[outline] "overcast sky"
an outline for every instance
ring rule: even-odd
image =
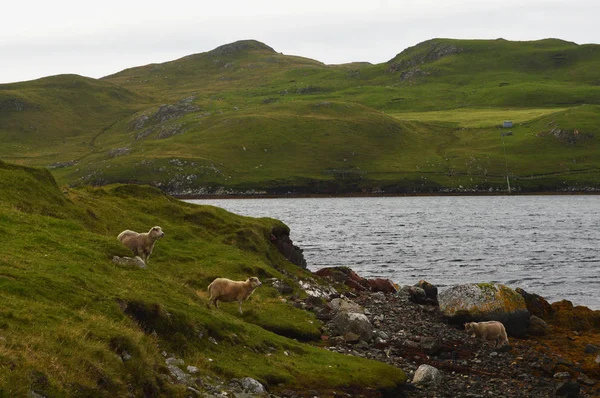
[[[552,37],[580,43],[600,43],[600,0],[561,0],[557,1],[527,0],[401,0],[392,1],[362,0],[253,0],[171,1],[105,0],[96,2],[57,0],[10,1],[3,1],[0,25],[0,83],[30,80],[52,75],[70,73],[97,78],[121,71],[125,68],[169,61],[188,55],[208,51],[220,45],[243,39],[256,39],[285,54],[309,57],[329,64],[363,61],[378,63],[387,61],[406,48],[435,37],[481,39],[534,40]]]

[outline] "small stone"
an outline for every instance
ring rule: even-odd
[[[209,337],[208,341],[209,340],[212,344],[218,345],[218,343],[213,337]]]
[[[122,360],[124,361],[128,361],[132,359],[132,357],[127,351],[123,351],[123,353],[121,355]]]
[[[166,364],[173,365],[184,365],[184,363],[183,359],[172,357],[165,359]]]
[[[188,373],[193,374],[198,373],[199,371],[199,369],[197,367],[189,365],[189,366],[186,367]]]
[[[591,354],[600,352],[600,347],[597,346],[592,344],[587,344],[584,349],[584,352],[587,354]]]
[[[417,369],[413,378],[413,384],[426,384],[439,385],[442,380],[442,376],[439,370],[432,366],[426,364],[422,364]]]
[[[577,382],[573,381],[566,381],[559,384],[556,388],[555,392],[556,396],[577,397],[580,392],[580,386]]]
[[[557,372],[559,373],[555,373],[553,376],[554,379],[566,379],[570,378],[570,374],[567,372]]]
[[[597,381],[590,378],[586,375],[582,373],[581,373],[578,378],[577,381],[581,384],[588,386],[592,386],[596,384],[597,382]]]

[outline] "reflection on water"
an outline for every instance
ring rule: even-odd
[[[462,197],[447,197],[322,198],[193,200],[188,202],[214,205],[242,215],[280,219],[290,227],[292,240],[303,249],[309,268],[313,270],[328,266],[349,266],[364,277],[388,277],[400,284],[413,284],[422,278],[440,287],[469,282],[499,282],[542,295],[552,302],[562,298],[600,310],[600,196],[498,196]]]

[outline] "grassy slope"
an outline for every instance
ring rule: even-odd
[[[312,315],[283,302],[274,288],[262,286],[244,306],[244,316],[238,316],[236,304],[222,304],[222,310],[207,309],[206,285],[216,276],[239,279],[255,274],[261,278],[276,277],[295,285],[293,280],[283,274],[304,277],[303,271],[289,263],[273,248],[268,239],[270,228],[281,223],[272,219],[253,219],[234,215],[216,207],[190,205],[175,200],[150,187],[121,185],[102,188],[84,188],[61,191],[47,171],[0,163],[0,374],[0,396],[25,396],[30,389],[47,396],[122,396],[131,390],[137,396],[147,395],[184,396],[186,388],[165,383],[161,374],[167,373],[161,351],[174,353],[201,369],[201,374],[228,377],[255,377],[272,389],[285,388],[338,389],[359,386],[390,388],[405,379],[401,371],[383,364],[335,354],[282,336],[292,336],[304,340],[319,339],[319,323]],[[110,262],[113,255],[131,255],[114,237],[123,229],[145,230],[160,224],[167,235],[157,243],[148,269],[144,270],[116,266]],[[125,363],[119,357],[125,351],[133,357]],[[209,343],[208,337],[214,337],[220,345]]]
[[[53,156],[60,161],[82,159],[77,165],[54,171],[60,183],[146,182],[171,192],[197,191],[203,187],[254,188],[303,191],[358,191],[379,188],[390,190],[426,190],[444,187],[504,187],[505,164],[503,147],[496,126],[507,118],[519,123],[507,145],[510,175],[545,180],[537,185],[520,178],[514,181],[525,189],[561,189],[567,186],[598,186],[600,161],[592,158],[600,134],[599,108],[581,104],[600,104],[600,45],[577,45],[559,40],[529,42],[435,39],[405,50],[385,64],[325,65],[313,60],[281,54],[256,41],[238,42],[170,62],[128,69],[102,79],[102,83],[148,99],[128,108],[129,117],[109,119],[94,137],[93,145],[54,149]],[[552,129],[538,124],[540,118],[559,113],[570,107],[569,117],[561,117],[560,129],[574,130],[584,126],[594,136],[584,144],[570,144],[537,134]],[[153,118],[161,104],[175,104],[187,97],[197,109],[162,122]],[[22,163],[44,165],[49,157],[32,157]],[[140,130],[132,127],[143,114],[150,119]],[[110,151],[127,147],[128,154],[116,157]],[[576,159],[577,167],[566,170],[564,161]],[[177,134],[161,138],[161,132],[177,129]],[[135,138],[149,128],[154,129],[143,138]],[[19,92],[12,84],[3,88]]]

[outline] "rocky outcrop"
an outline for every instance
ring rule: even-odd
[[[404,51],[396,57],[390,62],[389,71],[393,72],[400,71],[422,64],[435,61],[444,57],[463,52],[463,49],[451,43],[438,42],[438,41],[433,40],[421,43],[417,46],[408,49]],[[394,60],[401,59],[398,61]]]
[[[583,306],[574,306],[569,300],[563,300],[551,304],[552,312],[551,323],[556,326],[577,331],[587,331],[596,329],[600,329],[600,311],[595,311]]]
[[[529,313],[543,319],[550,319],[553,313],[553,310],[549,302],[542,297],[536,294],[532,294],[527,292],[521,288],[516,288],[515,291],[523,296],[527,309]]]
[[[466,284],[451,287],[442,292],[438,297],[440,309],[444,316],[453,324],[461,325],[467,322],[475,322],[495,320],[503,323],[508,334],[514,336],[523,336],[529,327],[529,321],[530,315],[525,304],[524,298],[514,290],[502,284]]]
[[[307,264],[303,254],[303,250],[296,246],[290,238],[290,231],[288,227],[279,226],[272,229],[270,238],[272,243],[276,246],[279,252],[289,261],[305,269],[307,268]]]
[[[344,284],[358,292],[363,291],[390,293],[396,293],[398,289],[397,285],[389,279],[378,278],[370,279],[363,278],[347,267],[328,267],[317,270],[315,274],[332,282]]]

